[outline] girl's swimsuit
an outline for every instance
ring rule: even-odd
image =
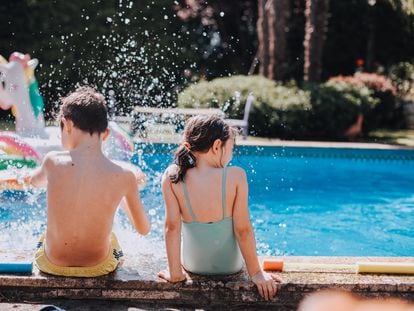
[[[233,217],[226,217],[226,167],[224,167],[222,177],[222,197],[223,219],[216,222],[206,223],[198,222],[191,207],[187,187],[183,177],[183,187],[187,206],[192,217],[192,222],[183,222],[183,232],[182,259],[183,265],[186,270],[198,274],[210,275],[219,274],[230,274],[235,273],[241,270],[243,263],[239,247],[233,229]]]

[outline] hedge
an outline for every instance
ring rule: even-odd
[[[246,100],[249,93],[253,93],[255,99],[250,116],[250,134],[259,136],[300,139],[321,139],[342,138],[347,128],[355,122],[359,113],[367,114],[376,107],[378,100],[371,96],[372,92],[363,85],[355,85],[342,81],[330,81],[320,85],[309,85],[302,89],[294,83],[290,83],[283,85],[260,76],[232,76],[234,77],[218,78],[208,82],[204,81],[191,85],[179,94],[177,106],[183,107],[206,108],[210,107],[223,109],[228,118],[242,118]],[[235,93],[239,91],[241,100],[237,101]]]

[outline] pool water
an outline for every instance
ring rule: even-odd
[[[238,147],[231,165],[241,166],[246,170],[249,182],[249,206],[259,254],[268,255],[380,256],[414,256],[414,150],[369,150],[322,148]],[[121,242],[137,252],[157,252],[163,255],[163,226],[164,210],[160,187],[161,174],[172,160],[171,150],[174,146],[142,146],[132,160],[141,166],[149,178],[147,186],[140,194],[154,226],[150,236],[138,238],[133,232],[124,215],[120,213],[117,217],[114,230],[119,232]],[[31,249],[40,233],[45,230],[45,192],[40,191],[28,193],[3,192],[0,201],[0,248]]]

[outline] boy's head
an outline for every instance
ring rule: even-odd
[[[62,130],[64,125],[63,126],[62,118],[72,121],[73,126],[92,135],[95,133],[100,134],[105,132],[108,126],[107,110],[104,96],[91,87],[84,86],[77,89],[66,97],[62,99],[62,104],[60,108],[59,119]]]

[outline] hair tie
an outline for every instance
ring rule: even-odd
[[[188,142],[183,142],[182,145],[183,147],[189,150],[190,150],[191,146]]]
[[[183,142],[182,145],[187,151],[188,152],[186,156],[187,156],[188,162],[191,166],[194,166],[195,164],[195,158],[194,160],[190,147],[191,149],[191,145],[187,142]]]

